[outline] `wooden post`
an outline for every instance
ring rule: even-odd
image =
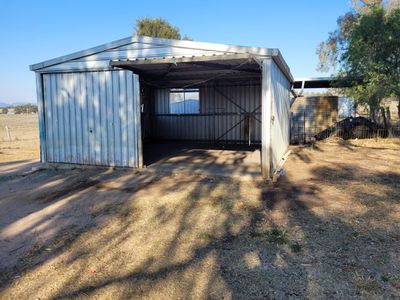
[[[295,136],[294,133],[294,125],[293,116],[293,112],[291,112],[290,115],[290,143],[293,144],[295,139],[294,136]]]
[[[8,126],[5,126],[5,129],[8,141],[11,141],[11,136],[10,131]]]
[[[306,110],[304,110],[303,115],[303,144],[306,144]]]

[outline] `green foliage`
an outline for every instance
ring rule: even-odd
[[[207,241],[212,239],[214,238],[213,234],[209,232],[203,231],[202,233],[201,231],[198,235],[198,238],[203,240],[207,240]]]
[[[353,12],[348,12],[343,16],[339,17],[337,21],[338,27],[334,32],[330,32],[327,40],[320,43],[317,49],[317,54],[319,58],[319,63],[316,69],[324,72],[328,72],[331,68],[335,69],[340,58],[341,53],[346,49],[348,40],[350,35],[353,24],[357,20],[358,16]]]
[[[318,69],[325,72],[332,68],[339,79],[339,85],[344,81],[352,87],[343,90],[342,92],[353,98],[358,104],[366,104],[370,110],[371,117],[375,118],[376,114],[380,108],[382,99],[392,96],[397,96],[400,100],[400,9],[391,2],[392,6],[383,5],[381,1],[374,1],[363,1],[364,5],[348,13],[338,19],[338,29],[330,34],[327,40],[321,43],[317,51],[320,61]]]
[[[1,110],[1,114],[8,114],[8,108],[4,107],[6,108],[2,108]]]
[[[15,106],[14,111],[15,114],[35,113],[37,113],[38,109],[36,105],[28,104],[26,105],[21,105]]]
[[[151,18],[147,17],[143,18],[137,19],[135,29],[135,34],[137,35],[153,37],[159,37],[159,38],[191,40],[188,36],[181,37],[180,30],[179,28],[170,24],[167,20],[160,18]]]
[[[267,240],[272,243],[279,244],[288,244],[289,242],[288,234],[287,229],[283,228],[276,227],[271,229],[266,232]]]

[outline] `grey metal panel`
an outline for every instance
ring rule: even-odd
[[[165,47],[164,45],[150,44],[134,42],[135,43],[133,43],[123,46],[106,50],[106,51],[111,52],[115,51],[128,50],[148,49],[153,48],[161,48]]]
[[[72,128],[69,123],[70,123],[69,110],[69,104],[70,100],[68,94],[69,94],[68,87],[68,77],[66,73],[62,75],[61,96],[63,111],[62,119],[64,120],[64,139],[65,147],[64,145],[65,152],[64,150],[65,160],[70,163],[72,159],[71,155],[72,153],[71,136]],[[70,128],[70,131],[65,129]]]
[[[261,151],[261,164],[262,174],[264,178],[271,178],[273,172],[271,155],[272,149],[271,128],[272,118],[271,120],[272,112],[272,105],[273,101],[272,90],[272,63],[273,63],[271,58],[268,58],[262,61],[262,127],[261,138],[262,142]]]
[[[113,70],[108,60],[103,60],[105,61],[88,61],[78,62],[74,61],[66,62],[62,64],[59,64],[45,68],[40,70],[41,73],[64,73],[79,72],[96,71]]]
[[[49,76],[43,76],[43,96],[44,100],[43,107],[45,115],[46,122],[45,123],[46,147],[44,151],[46,152],[46,161],[53,161],[54,159],[54,155],[53,151],[54,147],[53,140],[53,127],[52,120],[54,119],[52,116],[53,110],[52,112],[52,107],[51,103],[45,104],[46,99],[51,97],[51,77]],[[44,145],[42,139],[41,142],[41,146]]]
[[[122,156],[120,143],[121,143],[120,125],[119,110],[119,82],[118,73],[113,72],[112,75],[112,87],[113,92],[112,99],[114,100],[112,109],[113,113],[113,117],[114,123],[113,121],[114,133],[113,131],[114,139],[114,160],[113,164],[120,165],[122,164],[121,157]]]
[[[290,141],[290,91],[291,85],[277,65],[273,62],[271,66],[272,92],[272,112],[273,120],[271,126],[271,163],[274,170],[278,167],[282,157],[287,151]]]
[[[80,87],[82,83],[79,80],[79,76],[73,76],[72,74],[70,75],[72,84],[71,91],[73,88],[73,102],[72,102],[75,113],[74,125],[76,128],[76,156],[75,158],[78,163],[82,162],[83,153],[83,149],[82,126],[82,111],[81,106],[82,104],[80,96],[81,92]]]
[[[94,150],[95,146],[94,125],[94,95],[93,90],[94,92],[93,83],[93,73],[91,72],[87,72],[89,73],[85,73],[86,77],[87,103],[87,108],[88,138],[88,163],[92,165],[96,164],[95,163],[95,152]]]
[[[101,144],[100,142],[100,162],[108,162],[108,157],[107,132],[108,134],[107,125],[107,100],[106,87],[105,74],[106,73],[102,72],[98,74],[99,78],[99,101],[100,105],[99,106],[100,125],[99,127]]]
[[[89,163],[89,138],[88,115],[88,105],[87,74],[83,73],[79,75],[81,83],[81,90],[82,112],[82,132],[83,150],[82,148],[83,153],[82,160],[80,163]]]
[[[126,79],[124,75],[126,75],[125,74],[121,72],[117,75],[119,75],[120,90],[119,97],[119,117],[121,121],[121,151],[122,163],[124,165],[128,165],[128,151],[127,147],[122,146],[123,145],[128,145],[128,140],[127,121],[128,123],[127,116],[127,106]]]
[[[43,88],[44,84],[43,83],[43,79],[41,74],[36,73],[37,98],[38,110],[39,131],[40,141],[41,141],[40,146],[40,158],[41,162],[46,162],[46,152],[45,150],[46,140],[45,115],[44,107]]]
[[[99,165],[107,165],[128,167],[139,167],[141,163],[140,152],[140,124],[140,114],[138,118],[140,102],[139,94],[135,90],[139,90],[138,76],[128,71],[120,70],[97,72],[53,74],[44,74],[44,109],[46,121],[46,153],[48,162],[58,162]]]
[[[74,60],[76,62],[98,61],[111,60],[125,59],[129,58],[133,59],[148,58],[164,57],[181,56],[198,56],[219,54],[220,55],[225,53],[219,51],[205,50],[190,49],[186,48],[172,47],[148,47],[150,48],[128,50],[124,49],[120,50],[115,48],[113,51],[107,51]]]
[[[126,59],[172,56],[189,56],[206,54],[239,53],[248,53],[256,57],[261,60],[266,57],[272,57],[289,81],[293,81],[293,78],[287,65],[278,49],[239,46],[199,42],[167,39],[138,36],[133,36],[74,53],[33,65],[29,69],[40,72],[56,72],[92,70],[109,70],[108,63],[111,57],[115,57],[112,59]]]
[[[67,76],[67,88],[68,94],[69,114],[70,126],[71,130],[70,135],[71,151],[70,155],[71,157],[71,161],[74,161],[77,157],[77,136],[76,132],[77,128],[75,123],[76,121],[75,98],[75,88],[73,82],[73,78],[70,73]]]
[[[59,136],[58,145],[59,145],[58,150],[59,157],[60,161],[65,161],[65,149],[64,144],[65,146],[64,125],[64,119],[63,115],[64,107],[63,101],[62,86],[61,86],[63,82],[62,78],[62,74],[56,74],[55,76],[56,94],[56,106],[58,125],[57,127],[58,131],[58,138]]]
[[[133,76],[131,74],[125,73],[126,84],[127,88],[127,92],[126,97],[127,97],[126,106],[127,104],[126,111],[126,117],[127,143],[128,147],[127,148],[128,152],[127,154],[128,162],[127,162],[129,166],[133,166],[136,158],[135,156],[137,152],[133,151],[133,149],[137,149],[137,145],[136,141],[137,139],[137,135],[135,129],[135,122],[134,105],[135,105],[134,101],[130,101],[127,99],[133,99],[133,92],[135,88],[133,80]],[[129,131],[133,133],[132,135],[129,135]]]
[[[154,106],[152,121],[152,129],[153,138],[162,139],[211,141],[215,141],[219,138],[221,142],[234,142],[249,143],[249,132],[247,119],[241,122],[247,116],[244,114],[255,112],[255,116],[258,120],[250,118],[250,139],[252,143],[260,143],[261,139],[261,86],[258,84],[248,84],[239,86],[230,85],[220,86],[207,86],[200,88],[200,114],[184,115],[169,115],[169,89],[157,89],[155,93]]]
[[[105,74],[106,92],[107,112],[106,116],[107,120],[107,150],[108,156],[107,165],[114,165],[115,155],[115,144],[114,127],[113,100],[112,102],[113,97],[112,72],[104,72]]]
[[[279,56],[279,50],[277,49],[262,48],[256,47],[247,47],[230,45],[211,43],[198,42],[182,40],[178,40],[139,36],[133,36],[108,43],[95,47],[46,61],[36,64],[30,66],[30,69],[35,71],[41,69],[54,65],[85,57],[121,47],[126,47],[135,43],[142,44],[149,44],[154,46],[158,46],[204,50],[219,51],[229,53],[250,53],[259,56]]]
[[[59,144],[60,146],[59,137],[59,132],[58,128],[59,126],[58,122],[59,116],[58,118],[57,103],[57,92],[56,75],[52,75],[54,76],[51,76],[51,95],[52,99],[51,103],[52,113],[53,118],[51,119],[53,124],[52,123],[52,127],[53,137],[52,135],[53,143],[53,161],[59,161],[60,159],[60,153]]]
[[[137,149],[136,153],[135,151],[136,157],[135,163],[137,160],[138,164],[138,167],[143,167],[142,136],[142,132],[141,123],[142,125],[141,116],[141,92],[139,80],[139,76],[135,74],[133,76],[134,87],[133,94],[134,103],[137,103],[137,105],[134,105],[134,114],[135,118],[134,127],[136,129],[135,134],[136,132],[136,137],[134,140],[135,144],[135,149]]]

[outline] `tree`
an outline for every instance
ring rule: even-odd
[[[371,117],[375,120],[380,110],[385,120],[385,112],[381,105],[383,99],[392,96],[396,96],[399,102],[398,111],[400,117],[400,9],[398,5],[399,1],[384,2],[380,0],[362,1],[362,6],[358,5],[358,1],[354,0],[354,9],[338,19],[338,29],[330,33],[328,39],[320,44],[317,51],[320,61],[318,69],[322,71],[327,71],[332,69],[339,78],[339,83],[346,81],[351,87],[342,91],[358,103],[365,104],[369,107]]]
[[[147,17],[143,18],[137,19],[134,33],[137,35],[162,38],[184,40],[192,40],[187,36],[181,37],[180,30],[179,28],[170,24],[167,20],[160,18],[151,18]]]
[[[28,104],[24,105],[19,105],[15,106],[14,111],[15,114],[34,113],[37,113],[38,109],[36,105]]]
[[[8,114],[8,109],[9,108],[6,107],[2,108],[2,114]]]

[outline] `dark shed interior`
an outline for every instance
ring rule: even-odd
[[[261,141],[261,72],[260,67],[256,59],[246,54],[231,55],[221,55],[181,58],[155,59],[113,62],[113,66],[131,70],[139,74],[141,87],[142,132],[144,165],[151,165],[164,160],[173,159],[176,167],[176,157],[184,157],[186,163],[195,161],[203,165],[215,165],[218,160],[215,155],[220,156],[225,153],[228,157],[225,162],[233,165],[243,163],[249,155],[256,166],[258,173],[260,166],[259,149]]]

